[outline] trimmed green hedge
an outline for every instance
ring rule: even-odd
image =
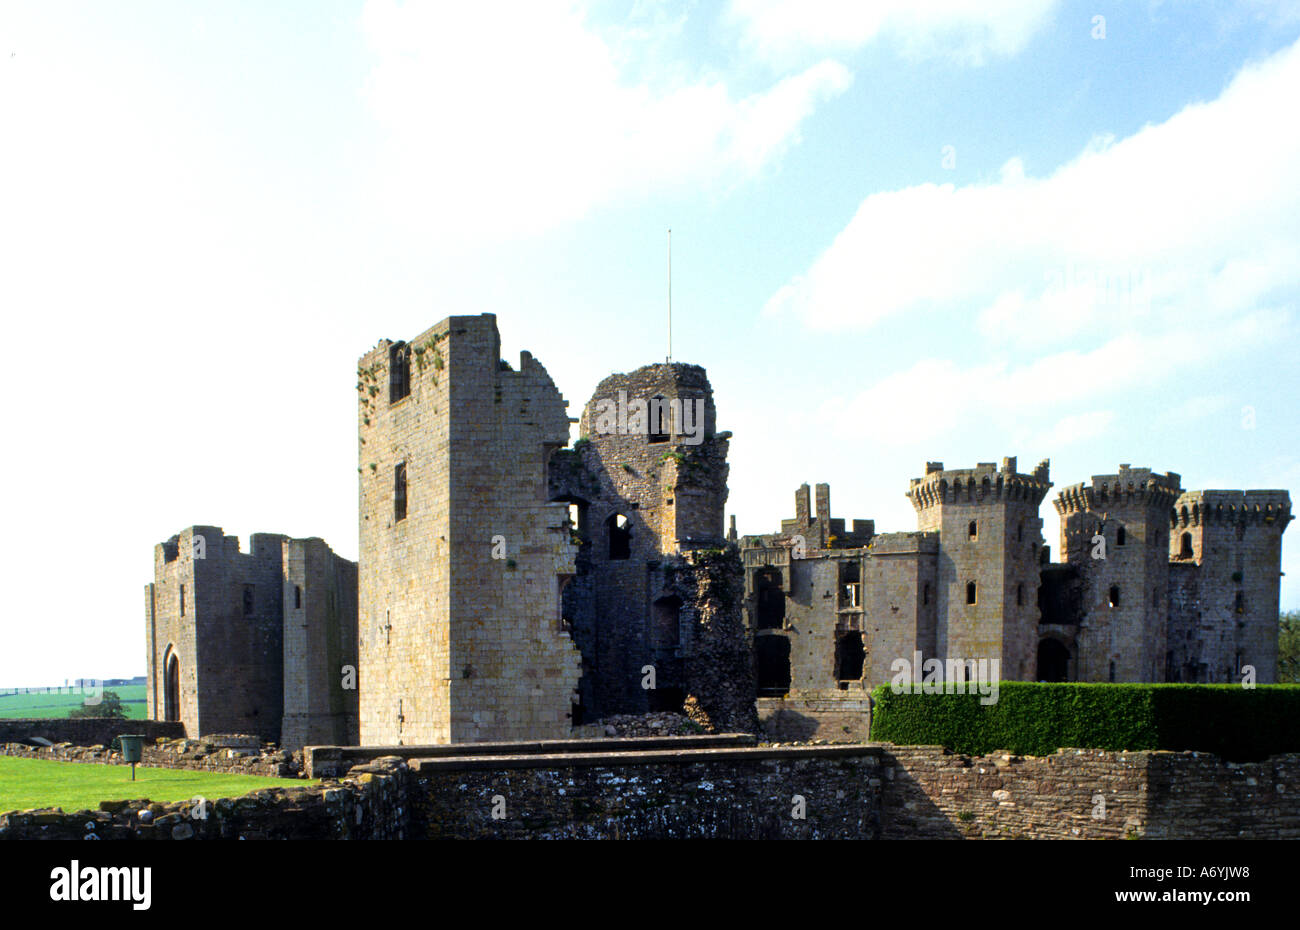
[[[1032,683],[1000,681],[998,703],[981,706],[979,694],[895,694],[887,684],[874,689],[871,739],[903,745],[942,745],[953,751],[974,756],[1002,750],[1022,755],[1048,755],[1060,748],[1094,748],[1110,750],[1195,750],[1216,754],[1234,761],[1256,761],[1277,753],[1300,752],[1300,685],[1261,685],[1249,690],[1236,685]]]

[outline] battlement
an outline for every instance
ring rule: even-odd
[[[875,535],[875,525],[873,520],[852,519],[852,530],[847,530],[844,518],[831,518],[830,484],[820,483],[815,486],[815,496],[810,496],[810,487],[805,483],[795,492],[795,518],[781,521],[781,533],[792,537],[796,535],[804,537],[807,548],[824,548],[847,549],[865,547]]]
[[[1060,515],[1135,506],[1165,508],[1171,505],[1181,492],[1180,475],[1172,472],[1162,475],[1153,472],[1148,468],[1133,468],[1126,464],[1121,464],[1116,474],[1092,476],[1091,482],[1083,482],[1064,487],[1052,504]]]
[[[1208,490],[1183,492],[1174,503],[1170,513],[1171,527],[1181,527],[1207,525],[1252,525],[1273,526],[1283,531],[1292,519],[1290,497],[1286,490],[1271,489],[1267,490]]]
[[[1000,468],[994,463],[979,463],[974,468],[960,469],[943,469],[943,462],[927,462],[925,477],[911,479],[909,489],[906,493],[916,510],[921,511],[944,504],[967,503],[994,503],[1004,501],[1027,501],[1037,505],[1041,502],[1052,485],[1049,479],[1050,460],[1042,460],[1030,474],[1016,472],[1017,458],[1005,457]]]

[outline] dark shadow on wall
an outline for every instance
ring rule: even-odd
[[[881,823],[880,839],[960,839],[966,837],[966,830],[932,802],[926,791],[892,753],[884,746],[881,760],[882,776],[882,787],[880,811]]]

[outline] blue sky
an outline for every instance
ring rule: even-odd
[[[1300,488],[1296,302],[1300,289],[1300,119],[1300,5],[1280,3],[835,2],[402,4],[398,2],[7,4],[0,8],[0,301],[9,349],[8,531],[1,544],[10,579],[0,685],[144,671],[143,598],[155,544],[192,523],[321,537],[356,558],[355,360],[380,338],[408,338],[450,313],[496,312],[508,359],[528,348],[546,365],[577,415],[602,376],[664,358],[665,234],[673,228],[674,358],[708,368],[723,429],[733,430],[730,509],[743,533],[774,530],[801,482],[829,481],[836,515],[875,519],[881,531],[915,528],[906,485],[932,459],[957,468],[1016,454],[1023,470],[1048,457],[1057,488],[1129,463],[1181,473],[1184,488]],[[1300,543],[1284,538],[1283,608],[1300,608]],[[1056,551],[1055,511],[1044,504],[1045,535]]]

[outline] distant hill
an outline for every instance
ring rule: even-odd
[[[0,719],[29,718],[63,718],[68,716],[68,712],[82,704],[86,695],[78,688],[52,688],[46,689],[0,689]],[[104,690],[112,690],[119,695],[129,719],[144,719],[147,712],[146,691],[143,676],[135,679],[104,680]],[[115,685],[111,682],[125,682]]]

